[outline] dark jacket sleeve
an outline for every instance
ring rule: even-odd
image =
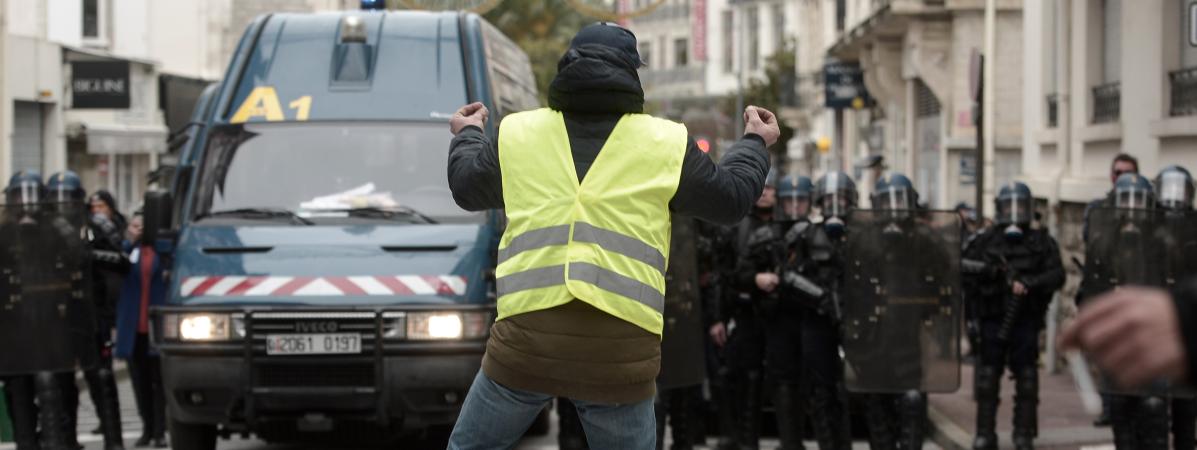
[[[1191,278],[1178,285],[1174,291],[1173,296],[1181,331],[1186,360],[1186,378],[1185,382],[1191,386],[1197,386],[1197,278]]]
[[[469,125],[451,140],[448,161],[448,178],[453,197],[458,206],[468,211],[477,211],[503,208],[502,178],[499,163],[498,148],[480,128]]]
[[[1061,288],[1066,280],[1058,246],[1055,240],[1044,232],[1043,238],[1045,248],[1042,255],[1045,259],[1040,267],[1041,269],[1038,273],[1021,275],[1022,281],[1034,293],[1050,298],[1050,294]]]
[[[747,134],[730,148],[718,165],[699,149],[693,139],[689,140],[678,189],[671,203],[672,210],[678,214],[696,217],[714,223],[732,225],[747,215],[762,192],[770,163],[763,138],[754,134]]]

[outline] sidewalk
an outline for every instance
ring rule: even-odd
[[[1039,435],[1035,442],[1036,449],[1090,449],[1099,448],[1112,444],[1112,436],[1109,428],[1096,428],[1092,426],[1094,418],[1085,413],[1071,377],[1066,373],[1052,375],[1040,371]],[[930,396],[930,412],[935,442],[947,449],[970,449],[975,429],[976,406],[972,398],[973,384],[973,365],[965,365],[962,369],[961,387],[956,393]],[[1002,382],[998,423],[999,440],[1002,448],[1013,448],[1010,438],[1014,384],[1007,373]]]

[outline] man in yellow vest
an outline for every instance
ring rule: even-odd
[[[666,267],[669,255],[671,215],[677,213],[723,224],[733,224],[749,212],[763,188],[769,163],[766,147],[778,140],[779,130],[773,113],[751,106],[744,111],[745,135],[729,149],[719,166],[699,149],[683,125],[642,114],[644,99],[637,71],[642,64],[633,33],[617,25],[601,22],[581,29],[558,64],[558,73],[550,87],[548,108],[505,116],[495,145],[483,131],[488,113],[482,104],[466,105],[451,120],[452,141],[448,167],[450,186],[457,204],[466,210],[504,209],[509,223],[499,244],[497,269],[498,311],[480,373],[476,376],[450,440],[450,450],[511,448],[553,396],[573,399],[592,450],[655,448],[654,381],[659,371]]]

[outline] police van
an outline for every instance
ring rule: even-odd
[[[245,31],[222,81],[199,101],[194,126],[182,148],[170,192],[151,192],[146,199],[146,233],[171,265],[166,305],[154,308],[152,340],[161,355],[172,445],[177,449],[213,449],[218,436],[253,433],[269,442],[357,437],[389,440],[413,431],[451,427],[479,366],[495,311],[494,268],[503,215],[496,211],[472,213],[457,208],[447,183],[448,118],[462,105],[479,100],[491,110],[490,134],[504,115],[539,106],[529,58],[501,32],[475,14],[450,12],[352,12],[311,14],[276,14],[259,17]]]

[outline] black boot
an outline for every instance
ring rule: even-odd
[[[735,412],[736,404],[734,400],[737,390],[732,387],[727,377],[726,368],[720,370],[721,380],[721,386],[715,390],[717,394],[714,400],[717,408],[718,426],[718,434],[715,446],[715,450],[730,450],[735,449]]]
[[[836,387],[827,385],[814,385],[810,396],[811,406],[811,418],[814,431],[820,450],[846,450],[851,448],[851,443],[845,416],[844,404]]]
[[[8,411],[13,429],[13,437],[17,450],[40,450],[37,427],[38,423],[38,409],[35,402],[35,388],[32,376],[24,375],[6,378],[4,389],[7,402]]]
[[[64,429],[69,431],[66,438],[70,447],[74,449],[81,449],[84,447],[78,443],[76,432],[77,427],[79,400],[79,391],[76,382],[74,372],[63,372],[55,375],[57,384],[62,390],[64,413],[63,417],[65,421]]]
[[[1137,402],[1135,398],[1127,396],[1110,394],[1105,397],[1110,415],[1110,419],[1114,440],[1115,448],[1119,450],[1134,450],[1138,448],[1138,441],[1135,431],[1135,417],[1137,413]]]
[[[742,450],[759,450],[759,444],[761,420],[761,389],[762,377],[760,372],[754,370],[745,374],[739,385],[741,394],[738,399],[740,406],[738,410],[739,419],[736,425],[736,431],[738,448]]]
[[[70,435],[74,435],[74,430],[67,430],[68,418],[66,414],[62,388],[59,383],[56,374],[49,372],[41,372],[34,375],[34,380],[39,412],[39,423],[41,427],[41,446],[43,450],[77,450],[72,445]]]
[[[1013,441],[1017,450],[1033,450],[1033,442],[1037,434],[1037,410],[1039,385],[1037,367],[1022,368],[1015,375],[1016,388],[1014,401],[1013,434]]]
[[[575,406],[570,400],[563,398],[558,398],[559,433],[558,438],[559,448],[562,450],[584,450],[588,449],[585,433],[579,416]]]
[[[865,420],[868,431],[869,446],[871,450],[896,450],[896,439],[893,426],[895,399],[892,394],[867,394],[865,398]]]
[[[1171,425],[1171,429],[1173,437],[1173,448],[1177,450],[1194,450],[1197,444],[1195,444],[1195,435],[1197,435],[1197,400],[1185,398],[1174,398],[1172,402]]]
[[[92,400],[96,407],[97,415],[100,420],[100,427],[104,440],[104,450],[125,450],[123,442],[119,401],[119,394],[111,364],[111,359],[102,359],[98,367],[85,373],[88,382]],[[151,424],[150,429],[142,432],[150,437],[162,436],[161,431],[155,430],[155,425]]]
[[[672,390],[668,398],[667,405],[669,412],[669,422],[671,427],[673,440],[670,450],[691,450],[693,446],[692,412],[696,409],[690,392],[684,388]]]
[[[976,382],[977,407],[976,424],[976,434],[973,446],[973,450],[996,450],[998,446],[998,439],[996,431],[996,418],[999,401],[1000,375],[998,368],[981,365],[977,367]]]
[[[776,411],[776,418],[781,450],[795,450],[804,448],[802,441],[802,426],[804,418],[802,403],[799,387],[796,383],[780,383],[776,386],[773,400]]]
[[[1138,449],[1147,450],[1167,450],[1169,445],[1168,420],[1168,410],[1167,403],[1162,397],[1156,396],[1138,398],[1140,403],[1139,412],[1136,416],[1136,434],[1138,438]]]
[[[906,450],[917,450],[922,449],[926,434],[927,412],[927,396],[920,391],[908,391],[902,395],[899,407],[899,414],[901,419],[899,448]]]

